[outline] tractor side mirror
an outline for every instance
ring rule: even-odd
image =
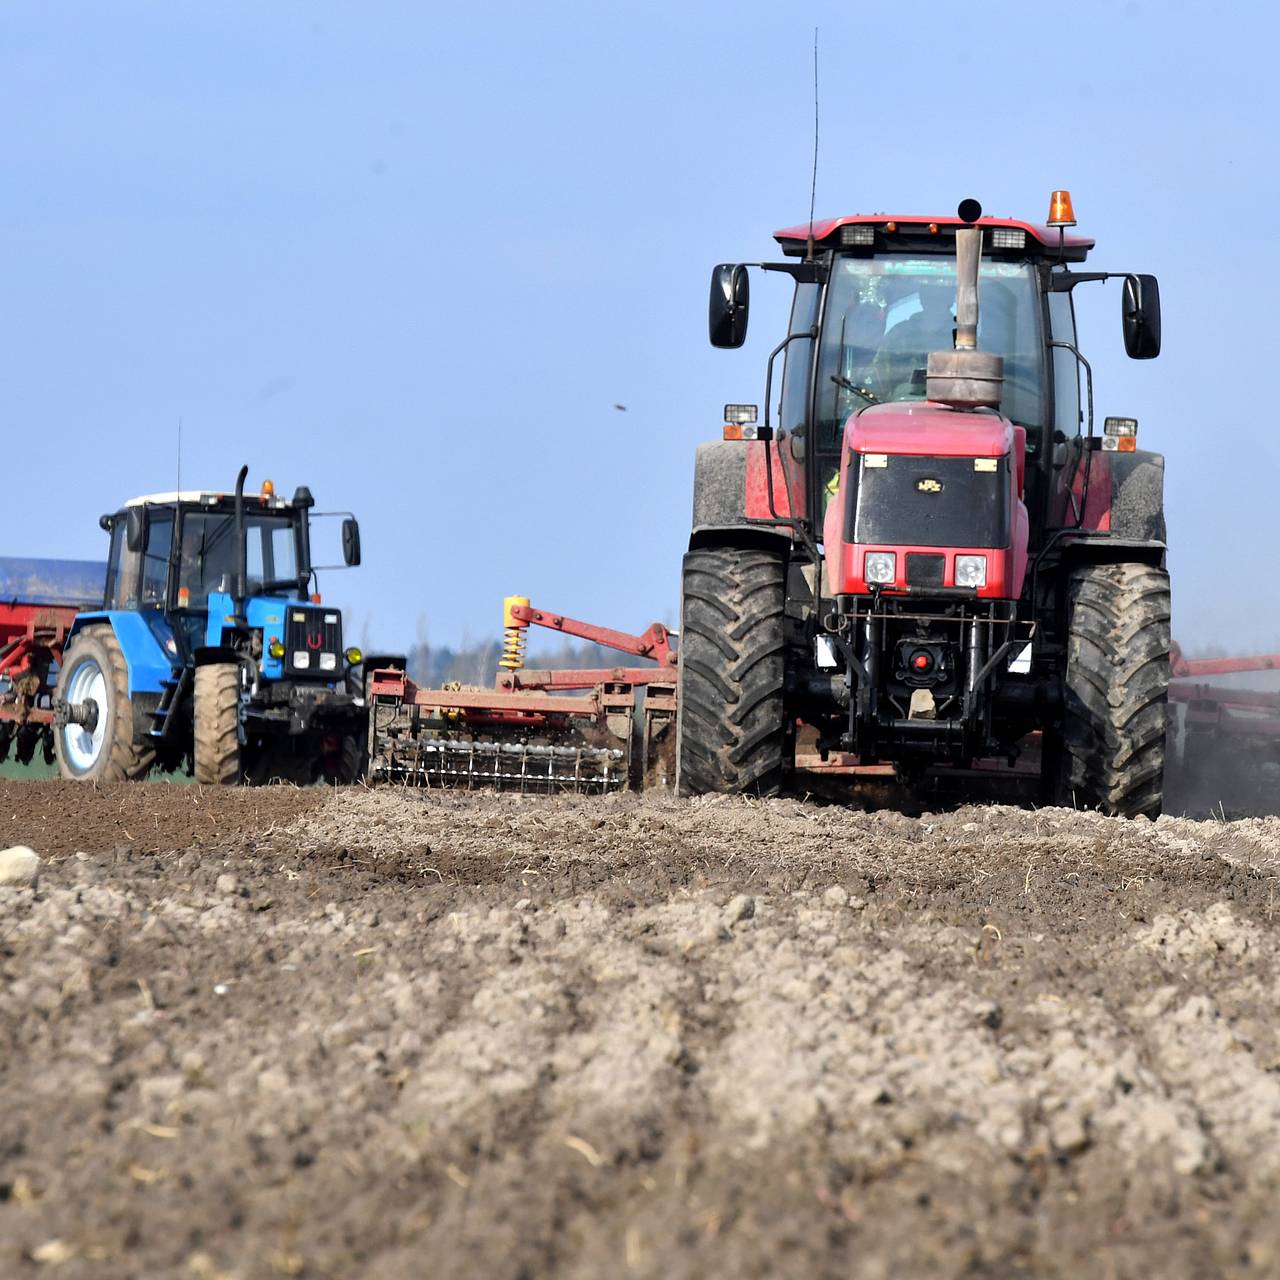
[[[733,264],[720,264],[715,267],[712,274],[709,305],[709,333],[711,345],[720,348],[740,348],[747,337],[749,303],[749,279],[747,270],[744,266]]]
[[[141,553],[145,547],[148,528],[148,514],[145,506],[135,506],[127,508],[126,523],[126,545],[129,552],[134,553]]]
[[[1125,348],[1129,357],[1135,359],[1150,359],[1159,355],[1161,347],[1161,320],[1158,282],[1152,274],[1134,274],[1125,277],[1122,295],[1122,320]]]
[[[342,527],[342,545],[344,561],[347,566],[351,567],[358,566],[361,560],[360,534],[357,520],[353,517],[348,517],[343,520]]]

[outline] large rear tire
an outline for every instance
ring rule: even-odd
[[[784,706],[785,656],[784,618],[786,559],[780,550],[753,548],[710,548],[691,551],[684,558],[679,664],[676,773],[678,794],[734,794],[777,795],[782,783],[787,736]]]
[[[145,777],[155,758],[155,749],[146,738],[137,734],[132,706],[128,694],[128,670],[115,633],[109,625],[90,626],[78,633],[65,653],[57,681],[55,698],[77,706],[92,701],[98,713],[92,729],[80,724],[61,725],[54,731],[54,751],[61,778],[93,782],[136,780]]]
[[[242,781],[242,762],[239,735],[240,693],[240,670],[237,662],[212,664],[196,667],[194,675],[194,771],[196,782],[208,785],[233,785]]]
[[[1136,562],[1085,566],[1072,571],[1068,586],[1069,627],[1059,802],[1124,817],[1160,815],[1163,800],[1170,642],[1170,587],[1166,571]]]

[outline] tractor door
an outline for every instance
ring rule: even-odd
[[[151,512],[143,555],[140,581],[139,602],[141,606],[164,609],[168,607],[168,582],[173,539],[174,513],[172,509],[156,509]]]
[[[810,423],[811,391],[811,373],[814,342],[808,336],[792,339],[786,348],[778,417],[778,446],[792,512],[814,518],[808,507],[808,455],[813,435]],[[808,334],[817,321],[822,287],[816,283],[797,283],[787,334]],[[820,514],[814,526],[820,529]]]
[[[1053,439],[1060,438],[1066,442],[1065,456],[1080,437],[1082,428],[1082,412],[1079,363],[1074,353],[1062,347],[1050,348],[1053,411],[1051,428],[1042,444],[1044,455],[1035,461],[1050,463],[1060,446],[1055,447]],[[1051,485],[1049,480],[1053,473],[1050,465],[1028,466],[1028,508],[1032,515],[1032,541],[1034,546],[1042,541],[1048,525],[1061,518],[1061,513],[1050,512]],[[1051,340],[1076,345],[1077,339],[1072,296],[1070,292],[1048,292],[1046,296]]]
[[[168,603],[167,591],[172,544],[174,515],[172,509],[150,508],[147,514],[145,540],[140,551],[128,550],[126,535],[126,513],[120,513],[114,518],[103,604],[107,610],[132,611],[145,607],[166,608]]]

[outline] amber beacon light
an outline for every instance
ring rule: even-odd
[[[1057,190],[1052,193],[1050,203],[1049,212],[1046,224],[1051,227],[1064,227],[1077,225],[1070,194],[1067,190]]]

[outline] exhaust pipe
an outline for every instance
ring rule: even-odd
[[[979,313],[979,275],[982,231],[977,226],[966,226],[956,231],[957,280],[957,325],[955,333],[954,346],[957,351],[972,351],[977,349],[977,332]]]
[[[247,595],[247,547],[244,528],[244,497],[243,492],[248,470],[247,463],[239,471],[235,488],[234,509],[234,524],[236,543],[236,568],[234,610],[238,617],[243,617]]]
[[[983,231],[974,224],[981,216],[981,206],[976,200],[966,199],[959,205],[958,214],[965,225],[956,231],[957,287],[956,324],[954,350],[928,354],[926,393],[929,400],[960,409],[999,408],[1002,394],[1003,360],[1001,356],[977,350],[977,334],[979,315],[979,274]]]

